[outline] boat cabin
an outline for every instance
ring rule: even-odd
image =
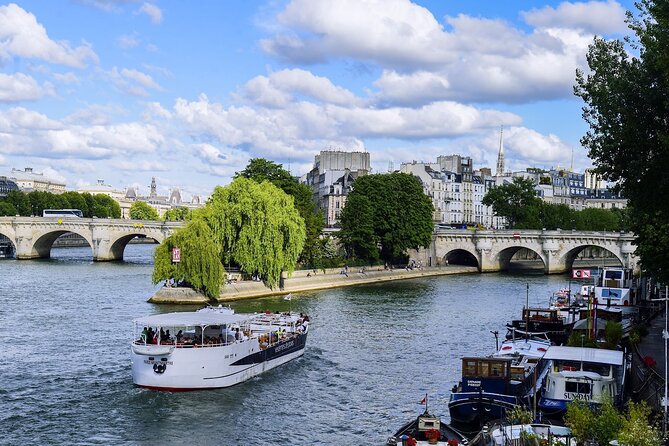
[[[524,373],[521,366],[520,370],[513,370],[511,358],[475,357],[466,357],[462,359],[462,373],[461,392],[468,392],[484,391],[489,392],[504,392],[508,391],[508,384],[512,377],[512,373]]]
[[[624,382],[624,354],[620,351],[601,349],[558,346],[549,347],[544,359],[550,363],[550,370],[545,381],[542,399],[545,406],[565,409],[568,401],[581,400],[593,403],[601,403],[606,394],[618,402],[622,393],[622,386]]]
[[[615,305],[621,305],[625,306],[634,304],[630,291],[633,279],[632,270],[621,268],[603,268],[598,284],[595,287],[595,296],[600,304]]]

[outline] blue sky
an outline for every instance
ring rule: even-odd
[[[571,94],[576,67],[584,68],[587,47],[595,35],[618,39],[628,33],[623,12],[633,8],[632,1],[553,2],[549,1],[499,1],[320,0],[218,1],[49,0],[0,4],[0,176],[15,168],[32,167],[76,189],[101,179],[117,188],[136,186],[144,194],[154,175],[162,192],[178,186],[187,195],[208,195],[216,184],[225,184],[255,156],[274,160],[298,175],[308,172],[318,151],[326,149],[369,150],[374,171],[381,172],[409,161],[435,161],[437,156],[458,153],[473,157],[475,167],[495,167],[500,125],[504,125],[507,168],[570,166],[572,153],[577,171],[592,165],[578,140],[587,129],[580,115],[581,102]]]

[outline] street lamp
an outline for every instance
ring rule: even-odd
[[[667,420],[668,398],[668,378],[667,374],[668,358],[667,352],[668,348],[667,340],[669,339],[668,321],[669,315],[669,285],[665,285],[665,296],[661,299],[653,299],[653,301],[665,301],[665,327],[662,333],[664,344],[664,356],[665,360],[664,373],[664,396],[662,402],[664,413],[662,426],[663,434],[666,438],[667,430]]]

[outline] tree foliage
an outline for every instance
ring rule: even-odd
[[[5,198],[0,198],[0,215],[43,216],[43,209],[80,209],[86,218],[96,217],[101,218],[120,218],[121,214],[120,205],[112,198],[103,194],[92,195],[88,193],[81,193],[70,191],[59,194],[42,191],[32,191],[28,193],[21,191],[10,191]],[[10,204],[14,208],[1,204],[3,203]]]
[[[353,182],[353,191],[349,194],[341,216],[341,226],[340,237],[348,252],[360,255],[368,255],[367,259],[372,260],[379,257],[390,262],[405,259],[407,249],[416,249],[427,246],[431,243],[433,228],[432,212],[433,208],[431,201],[424,193],[419,179],[411,175],[399,173],[360,176]],[[377,256],[377,245],[380,245],[380,252]],[[367,236],[367,242],[361,239]],[[370,225],[373,231],[369,231]]]
[[[318,265],[323,254],[323,242],[321,238],[324,222],[323,214],[317,207],[313,200],[313,194],[310,187],[300,183],[280,164],[261,158],[255,158],[250,160],[246,168],[236,174],[235,178],[241,177],[250,179],[260,183],[268,181],[288,194],[293,197],[295,207],[305,222],[306,236],[303,250],[300,254],[299,261],[304,264],[313,265]]]
[[[669,218],[669,182],[665,180],[669,164],[669,96],[669,52],[669,3],[662,1],[642,0],[636,4],[639,10],[636,16],[628,12],[628,24],[637,37],[628,40],[631,45],[630,52],[622,40],[607,41],[597,37],[589,48],[587,59],[590,70],[587,74],[581,71],[577,71],[575,93],[584,100],[583,116],[590,129],[581,140],[595,163],[597,170],[606,179],[616,182],[632,208],[630,215],[631,228],[636,234],[637,253],[644,268],[661,281],[669,281]]]
[[[569,427],[579,444],[592,441],[604,446],[616,438],[621,445],[630,446],[658,446],[662,443],[658,429],[650,423],[651,409],[643,402],[639,403],[629,402],[625,414],[620,413],[615,407],[611,398],[607,397],[599,408],[592,408],[587,402],[576,400],[569,403],[565,417],[565,425]]]
[[[179,207],[170,209],[165,212],[164,217],[166,221],[182,221],[186,220],[190,218],[191,212],[188,208],[182,207]]]
[[[217,187],[204,208],[195,212],[186,226],[180,229],[156,250],[153,278],[154,283],[174,277],[187,282],[211,298],[218,297],[224,274],[223,263],[234,262],[243,272],[259,275],[267,286],[274,287],[278,285],[283,271],[292,272],[304,245],[305,233],[304,222],[295,208],[291,197],[267,181],[260,183],[239,177],[226,187]],[[175,246],[182,248],[181,263],[178,267],[171,265],[171,249]]]
[[[131,219],[140,220],[158,220],[158,214],[156,210],[151,206],[147,203],[142,201],[135,201],[131,206],[129,210],[129,214]]]
[[[659,430],[648,422],[652,410],[643,401],[639,403],[630,402],[628,408],[627,415],[624,419],[618,436],[618,440],[621,445],[630,446],[659,446],[662,442]]]
[[[578,211],[571,208],[564,204],[554,204],[545,202],[535,196],[533,180],[519,178],[514,178],[514,182],[501,185],[490,189],[482,201],[484,205],[492,206],[496,215],[506,218],[510,228],[517,229],[573,229],[587,231],[614,231],[627,230],[629,226],[628,211],[620,209],[605,209],[589,208]]]

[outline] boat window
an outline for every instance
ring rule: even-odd
[[[570,393],[589,394],[591,393],[591,383],[580,382],[570,381],[565,382],[565,391]]]
[[[581,369],[580,366],[581,366],[580,362],[576,361],[560,361],[556,363],[555,368],[555,372],[570,371],[577,371]]]
[[[490,373],[489,368],[489,364],[486,362],[481,362],[479,365],[479,372],[480,376],[489,376]]]
[[[606,270],[605,277],[607,279],[620,279],[622,278],[622,274],[623,272],[619,270],[608,270],[607,272]]]
[[[505,363],[492,363],[490,369],[490,376],[503,376],[505,375],[504,370]]]
[[[462,373],[466,376],[477,376],[476,360],[464,360],[463,369],[464,373]]]
[[[610,372],[610,365],[604,364],[588,363],[584,363],[583,365],[583,369],[584,371],[593,372],[598,374],[602,376],[608,376]]]

